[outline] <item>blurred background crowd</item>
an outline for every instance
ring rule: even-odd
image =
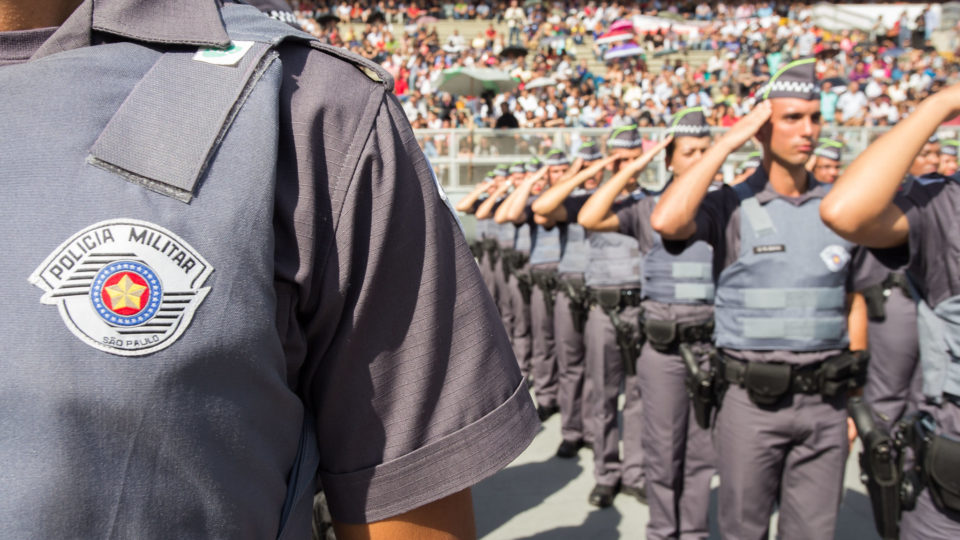
[[[396,91],[414,128],[500,128],[611,127],[629,123],[655,127],[667,125],[674,111],[699,104],[708,108],[710,124],[727,128],[752,107],[754,93],[779,66],[797,57],[816,55],[823,59],[819,68],[824,83],[823,110],[825,123],[846,126],[887,126],[904,116],[922,98],[958,76],[954,43],[933,44],[934,31],[947,28],[942,4],[900,4],[900,16],[882,15],[832,30],[818,24],[814,4],[793,2],[684,1],[619,2],[491,0],[387,2],[294,2],[295,16],[303,27],[320,38],[378,62],[395,77]],[[464,85],[449,77],[452,72],[485,68],[481,85]]]

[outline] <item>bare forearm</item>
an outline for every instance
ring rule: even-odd
[[[472,213],[473,209],[473,206],[479,198],[483,192],[483,190],[475,189],[458,202],[454,209],[460,212]]]
[[[475,217],[478,219],[492,219],[493,209],[498,199],[506,192],[506,188],[498,188],[498,190],[480,205],[475,213]]]
[[[529,198],[532,186],[530,182],[525,182],[508,197],[497,211],[495,219],[498,223],[513,222],[522,222],[526,202]]]
[[[586,181],[598,173],[609,162],[608,158],[581,170],[573,176],[559,182],[541,195],[533,204],[532,209],[535,213],[542,215],[552,215],[553,211],[561,206],[564,201],[581,185]]]
[[[848,311],[848,332],[851,350],[866,350],[868,346],[868,317],[866,303],[862,294],[856,293],[852,293],[847,295]]]
[[[648,152],[637,158],[624,164],[619,171],[590,197],[578,214],[578,222],[587,229],[606,231],[613,231],[619,229],[619,220],[611,209],[618,195],[623,191],[633,178],[641,172],[652,162],[656,155],[666,147],[672,139],[668,137]]]
[[[334,522],[334,527],[337,538],[341,540],[391,540],[399,538],[415,540],[471,540],[477,538],[470,490],[468,489],[392,518],[369,524],[347,524]]]
[[[950,108],[938,102],[936,95],[922,102],[913,113],[869,146],[847,169],[821,203],[820,212],[825,223],[845,238],[877,247],[877,242],[894,245],[905,240],[906,230],[890,229],[899,216],[889,209],[902,181],[915,157],[920,151],[928,138],[950,114]],[[877,231],[876,227],[881,220],[885,222],[886,235],[883,231]],[[880,236],[889,236],[886,240]]]
[[[721,139],[704,154],[702,159],[683,175],[675,179],[662,195],[651,216],[651,226],[666,239],[675,240],[684,240],[696,233],[695,222],[696,215],[713,179],[722,166],[728,155],[735,149]]]

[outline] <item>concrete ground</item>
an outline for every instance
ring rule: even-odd
[[[560,442],[559,415],[555,415],[546,421],[531,446],[508,467],[472,489],[479,537],[488,540],[527,540],[636,539],[643,538],[648,515],[648,508],[631,497],[619,495],[611,508],[601,509],[588,505],[585,499],[593,486],[592,469],[592,453],[587,449],[581,449],[578,459],[560,459],[553,456]],[[856,460],[859,450],[859,442],[848,460],[845,478],[845,491],[835,538],[873,540],[879,538],[874,528],[869,500],[859,479],[859,466]],[[715,477],[711,515],[712,539],[720,539],[716,523],[716,483]],[[776,515],[771,530],[775,534]]]

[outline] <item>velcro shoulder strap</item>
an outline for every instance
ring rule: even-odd
[[[228,49],[207,49],[165,52],[132,91],[92,146],[88,162],[152,190],[189,203],[213,156],[253,88],[277,57],[276,46],[285,41],[299,41],[354,64],[370,78],[392,88],[392,79],[382,68],[352,53],[318,43],[312,36],[282,22],[267,17],[251,6],[228,4],[220,12],[232,42]]]
[[[230,54],[240,56],[233,65],[211,63],[199,58],[206,51],[174,52],[164,53],[136,86],[109,122],[90,150],[89,162],[159,193],[187,202],[192,199],[196,185],[206,170],[211,158],[255,84],[276,56],[269,44],[254,42],[234,43],[230,49],[209,56],[228,63]]]
[[[751,186],[746,181],[733,186],[734,191],[738,197],[741,203],[741,210],[753,229],[756,236],[765,236],[775,233],[776,229],[767,211],[759,203]]]

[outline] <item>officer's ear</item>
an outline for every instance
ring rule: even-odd
[[[772,133],[772,124],[769,120],[757,131],[756,136],[757,141],[764,147],[769,147],[771,137]]]

